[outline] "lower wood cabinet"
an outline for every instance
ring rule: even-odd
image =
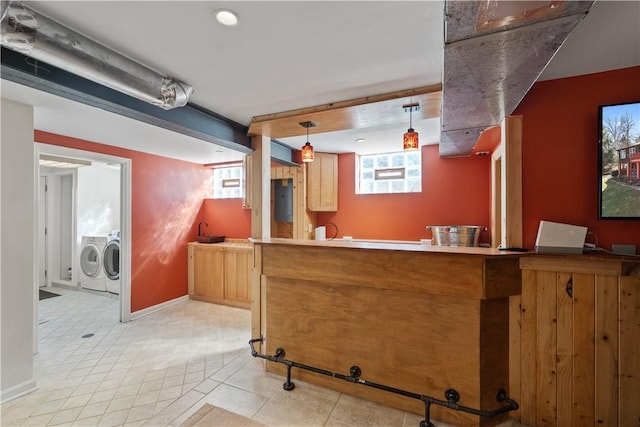
[[[627,259],[583,255],[573,256],[533,256],[521,258],[522,280],[522,296],[512,296],[510,303],[510,393],[520,404],[520,411],[514,417],[526,425],[545,426],[597,425],[626,427],[640,425],[640,262]]]
[[[251,302],[251,275],[253,247],[249,245],[233,244],[210,244],[188,243],[188,290],[190,298],[203,301],[243,308],[250,308]]]

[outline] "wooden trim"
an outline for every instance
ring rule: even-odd
[[[263,135],[257,135],[252,138],[252,142],[254,150],[251,163],[251,198],[252,196],[251,205],[252,210],[251,219],[251,236],[255,238],[268,238],[270,235],[270,176],[271,164],[270,153],[271,141],[270,137]]]
[[[619,370],[618,374],[620,399],[619,406],[620,410],[619,425],[624,426],[636,425],[640,419],[640,379],[640,345],[640,305],[640,277],[620,277],[619,331]]]
[[[521,367],[522,347],[521,342],[522,338],[521,311],[521,295],[514,295],[509,297],[509,388],[508,392],[510,397],[520,403],[522,394],[521,385]],[[519,420],[521,416],[520,410],[510,412],[510,419]]]
[[[503,243],[505,247],[522,247],[523,243],[522,194],[522,116],[511,116],[505,118],[502,124],[502,135],[503,157],[501,163],[501,202]]]
[[[503,245],[502,238],[503,234],[502,205],[502,193],[503,189],[502,184],[502,169],[503,147],[501,144],[492,155],[491,170],[491,183],[492,189],[491,193],[492,199],[491,203],[492,207],[491,218],[491,237],[492,247],[496,248],[499,246]]]
[[[254,116],[251,124],[292,117],[308,114],[334,110],[396,99],[437,92],[442,90],[441,83],[417,88],[402,90],[383,94],[364,97],[348,100],[335,102],[309,107],[257,116]]]
[[[534,255],[520,257],[520,268],[524,270],[530,270],[551,271],[569,273],[576,273],[595,274],[617,276],[625,276],[628,269],[624,260],[581,255],[567,256],[558,255],[556,256]]]
[[[388,125],[400,123],[405,123],[406,117],[402,106],[409,102],[418,102],[421,107],[417,119],[426,119],[440,117],[442,94],[440,84],[351,100],[331,103],[294,110],[254,117],[248,131],[249,135],[267,134],[272,138],[283,138],[304,135],[307,130],[299,124],[306,121],[311,121],[317,125],[309,133],[322,133],[370,127],[374,123],[378,125]]]
[[[189,295],[189,299],[210,303],[228,306],[238,308],[247,309],[251,309],[251,303],[240,301],[232,300],[224,298],[206,297],[195,295]]]
[[[492,207],[491,217],[492,231],[492,247],[523,247],[522,186],[522,116],[511,116],[504,119],[501,126],[501,145],[493,152],[491,165]]]

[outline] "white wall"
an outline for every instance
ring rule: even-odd
[[[2,235],[0,247],[0,321],[0,375],[1,401],[7,400],[34,389],[36,385],[33,367],[34,339],[34,322],[36,275],[36,240],[35,236],[36,222],[36,183],[37,171],[34,156],[35,151],[33,139],[34,132],[32,107],[4,99],[1,99],[0,177],[0,234]]]
[[[120,167],[95,164],[90,167],[80,167],[77,172],[77,233],[78,245],[83,235],[106,236],[113,230],[120,228]]]

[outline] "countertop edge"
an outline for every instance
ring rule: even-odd
[[[418,241],[414,242],[408,241],[393,241],[385,242],[381,241],[347,240],[338,239],[321,241],[315,240],[302,240],[277,238],[263,239],[249,238],[250,243],[261,245],[281,245],[326,248],[336,248],[359,249],[400,251],[451,254],[490,256],[520,256],[528,253],[527,252],[503,251],[495,248],[475,247],[454,247],[438,246],[422,244]]]

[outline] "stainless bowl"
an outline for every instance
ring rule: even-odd
[[[467,226],[452,225],[448,226],[427,226],[426,228],[432,231],[432,235],[433,245],[441,246],[464,247],[473,247],[479,245],[479,238],[482,231],[486,231],[486,227],[476,226]]]

